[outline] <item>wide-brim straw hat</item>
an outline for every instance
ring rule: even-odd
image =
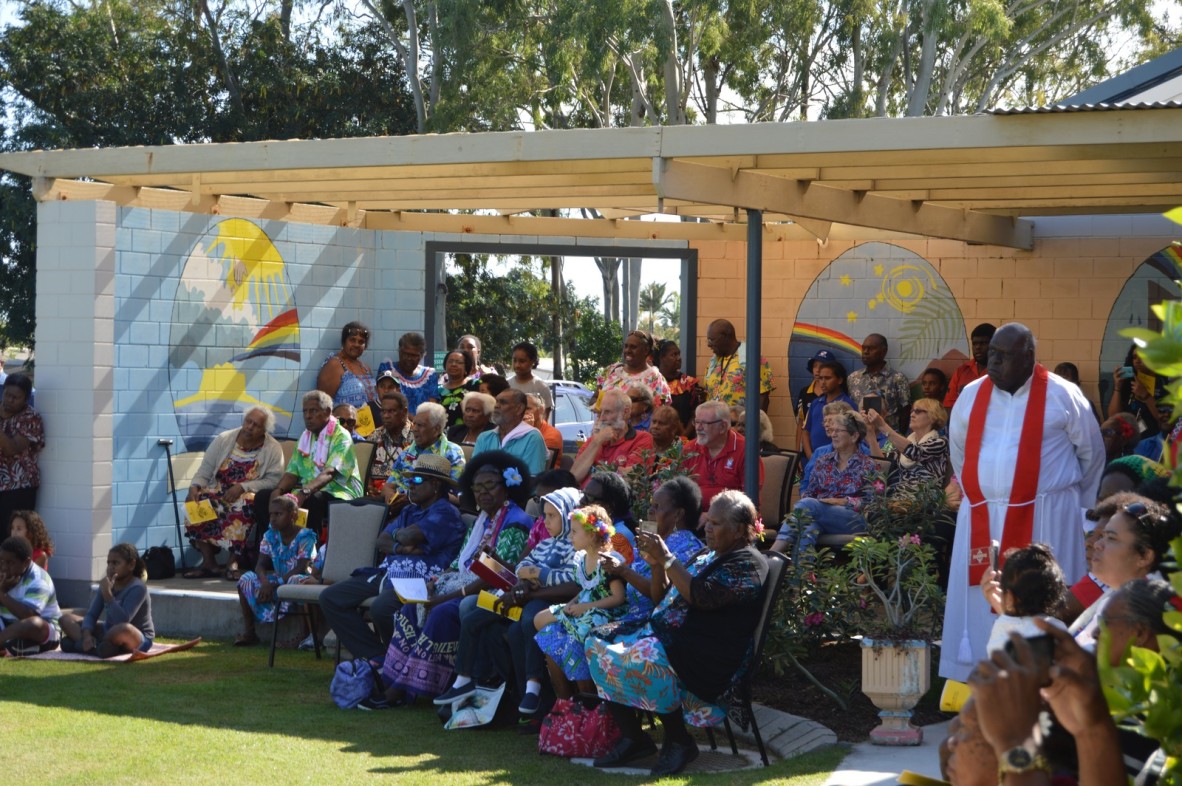
[[[443,481],[454,488],[457,484],[451,475],[451,462],[445,457],[430,453],[424,453],[417,456],[410,474]]]

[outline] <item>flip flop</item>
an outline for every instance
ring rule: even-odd
[[[211,569],[201,568],[195,568],[186,571],[180,575],[185,579],[200,579],[213,578],[219,575],[219,572]]]
[[[234,639],[232,647],[241,647],[256,646],[261,644],[261,639],[256,635],[248,636],[241,634]]]
[[[241,577],[241,571],[237,569],[233,569],[231,570],[226,570],[224,574],[224,578],[229,581],[238,581]]]

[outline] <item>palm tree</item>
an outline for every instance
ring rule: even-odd
[[[680,341],[681,301],[680,292],[676,291],[669,294],[665,307],[661,311],[659,316],[661,321],[660,331],[663,338],[675,341]]]
[[[659,282],[651,282],[640,290],[638,303],[639,311],[647,315],[647,329],[650,333],[655,331],[657,314],[665,308],[669,300],[669,296],[666,291],[666,284]]]

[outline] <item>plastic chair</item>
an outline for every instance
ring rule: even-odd
[[[326,584],[283,584],[276,589],[276,601],[298,604],[301,612],[309,622],[317,659],[321,658],[321,644],[313,622],[312,607],[319,605],[321,595],[328,584],[347,579],[357,567],[374,565],[375,541],[385,519],[386,505],[380,501],[368,499],[358,499],[332,503],[329,508],[332,525],[329,529],[326,557],[322,577]],[[273,667],[279,626],[278,621],[273,625],[268,666]]]
[[[759,510],[765,526],[772,533],[779,527],[788,511],[792,485],[801,456],[800,452],[787,450],[776,453],[770,453],[762,456],[765,473],[764,483],[760,491]]]

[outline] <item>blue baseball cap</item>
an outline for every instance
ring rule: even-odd
[[[836,357],[831,351],[823,349],[817,352],[808,362],[806,368],[811,373],[815,364],[819,362],[836,361]]]

